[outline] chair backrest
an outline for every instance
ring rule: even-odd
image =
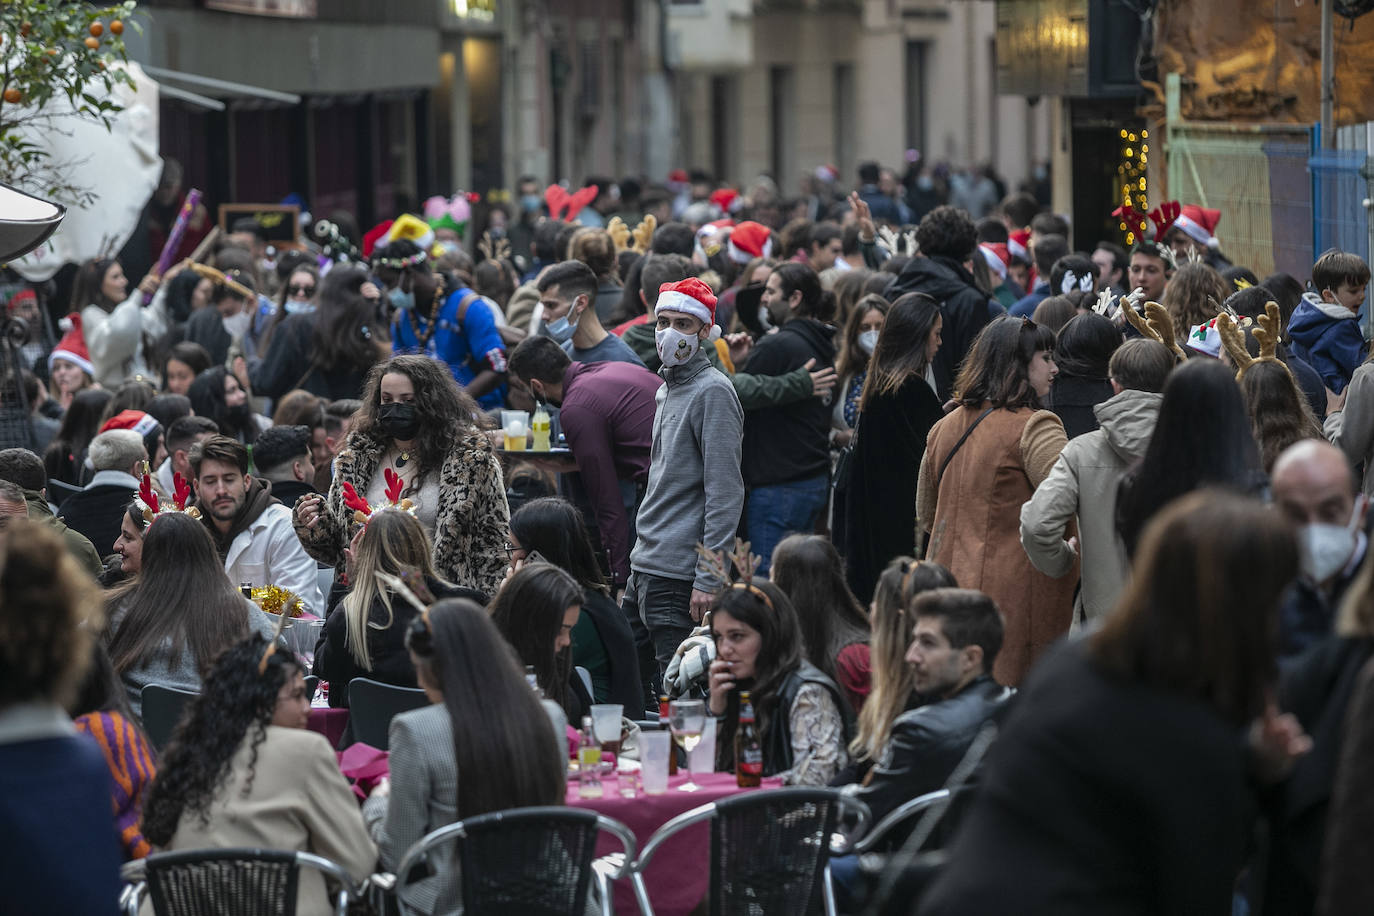
[[[709,911],[714,916],[763,912],[820,913],[826,910],[825,886],[831,839],[842,801],[836,790],[793,788],[745,793],[717,801],[711,827]]]
[[[320,677],[313,675],[306,675],[304,679],[308,699],[312,700],[317,692],[320,681]]]
[[[399,713],[430,705],[430,701],[422,689],[400,687],[364,678],[354,678],[348,685],[351,729],[355,740],[383,750],[388,749],[388,730],[392,718]]]
[[[335,916],[343,916],[358,893],[345,869],[334,862],[311,853],[252,848],[227,848],[178,851],[158,854],[126,863],[121,870],[122,877],[131,884],[120,898],[128,916],[138,915],[144,896],[150,898],[155,916],[199,916],[232,912],[238,916],[290,916],[296,911],[299,868],[305,866],[321,872],[330,883]]]
[[[589,696],[595,696],[594,691],[592,678],[588,669],[581,666],[576,666],[575,671],[585,688]]]
[[[604,830],[617,836],[625,849],[624,864],[612,877],[619,877],[628,870],[637,850],[633,834],[624,825],[588,810],[563,807],[533,807],[489,813],[451,824],[428,834],[408,850],[396,871],[398,883],[396,896],[403,914],[413,912],[405,894],[407,879],[419,863],[428,858],[458,863],[462,907],[468,913],[515,913],[521,916],[580,916],[585,910],[599,833]],[[439,888],[439,902],[456,904],[452,888]],[[436,868],[441,876],[450,869]]]
[[[224,912],[231,900],[233,912],[239,916],[291,916],[296,910],[298,869],[294,853],[284,851],[253,849],[175,851],[151,856],[145,862],[145,880],[155,916],[209,916]]]
[[[190,701],[197,696],[196,692],[166,685],[150,684],[143,687],[141,693],[141,716],[145,733],[156,750],[164,749]]]

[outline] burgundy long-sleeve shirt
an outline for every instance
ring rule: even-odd
[[[622,587],[629,577],[630,523],[622,499],[619,480],[641,482],[647,480],[657,391],[664,383],[659,376],[638,365],[623,362],[571,363],[564,373],[560,424],[595,512],[603,546],[609,551],[615,584]]]

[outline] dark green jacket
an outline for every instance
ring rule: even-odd
[[[809,370],[801,368],[779,376],[754,375],[747,373],[731,374],[721,362],[714,345],[704,345],[702,349],[714,367],[731,380],[744,412],[789,404],[814,396]],[[655,344],[655,329],[651,322],[627,328],[621,339],[633,349],[650,371],[657,372],[661,367]]]
[[[53,527],[63,538],[68,550],[81,566],[95,577],[101,574],[103,567],[99,553],[88,539],[77,531],[69,529],[65,523],[54,516],[46,499],[39,491],[24,489],[28,517],[33,520],[39,520]]]

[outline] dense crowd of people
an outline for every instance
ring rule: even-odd
[[[118,894],[117,863],[157,851],[251,846],[318,852],[360,881],[448,822],[506,808],[564,803],[567,735],[600,702],[652,719],[662,695],[700,698],[718,722],[717,769],[733,770],[742,691],[749,691],[765,774],[791,785],[848,786],[878,818],[942,786],[955,800],[933,836],[946,857],[921,894],[920,913],[1367,912],[1374,895],[1358,864],[1368,807],[1358,804],[1374,688],[1374,570],[1367,513],[1374,482],[1374,373],[1360,319],[1371,270],[1356,254],[1325,252],[1306,278],[1256,275],[1222,256],[1215,213],[1187,206],[1131,248],[1081,237],[1032,195],[972,174],[939,186],[864,163],[852,194],[830,184],[787,202],[768,178],[737,189],[696,171],[577,196],[522,178],[517,209],[463,228],[431,206],[362,231],[338,213],[300,249],[268,253],[256,223],[235,223],[205,256],[134,280],[113,257],[80,264],[60,306],[51,288],[23,289],[8,306],[31,330],[6,371],[0,480],[0,823],[25,840],[0,868],[18,890],[18,911],[109,912]],[[430,704],[391,721],[389,778],[359,807],[324,737],[306,730],[310,675],[330,685],[328,705],[347,708],[355,678],[424,690]],[[196,694],[163,748],[143,728],[144,689],[155,684]],[[836,861],[842,907],[858,912],[875,886],[859,859]],[[448,865],[422,881],[418,903],[452,913],[459,888]],[[314,647],[289,646],[280,628],[290,607],[322,621]],[[299,883],[300,912],[329,911],[316,875]],[[529,417],[549,417],[549,449]]]

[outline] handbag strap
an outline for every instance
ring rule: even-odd
[[[936,477],[936,490],[938,490],[944,474],[952,459],[980,423],[997,408],[990,407],[975,419],[965,431],[942,462]]]

